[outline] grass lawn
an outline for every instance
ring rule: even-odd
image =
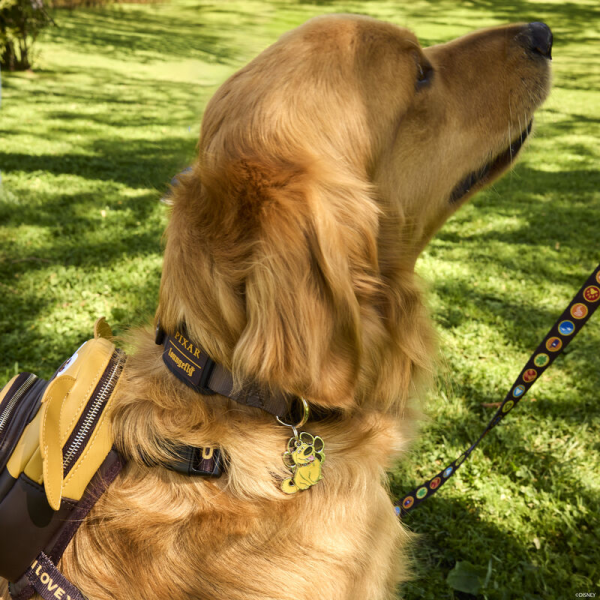
[[[170,4],[138,5],[56,12],[58,27],[49,29],[41,38],[35,72],[2,75],[0,130],[0,386],[17,371],[30,370],[46,378],[89,335],[96,316],[105,315],[117,330],[146,321],[155,309],[161,266],[161,238],[167,209],[158,201],[171,177],[192,161],[203,107],[221,82],[285,31],[315,15],[330,12],[362,12],[414,29],[424,46],[445,41],[473,29],[513,21],[545,20],[554,30],[554,90],[537,119],[537,132],[515,170],[451,219],[420,259],[418,270],[431,287],[429,300],[440,338],[441,369],[420,440],[392,476],[391,490],[397,498],[461,453],[476,438],[494,410],[481,404],[502,400],[530,354],[600,258],[600,150],[600,11],[596,2],[528,1],[339,1],[291,2],[178,0]],[[458,561],[470,563],[481,572],[479,598],[500,599],[575,598],[575,593],[600,592],[600,318],[598,314],[504,423],[488,436],[470,460],[443,490],[405,521],[422,538],[414,551],[416,578],[403,589],[406,599],[474,598],[451,587],[446,578]]]

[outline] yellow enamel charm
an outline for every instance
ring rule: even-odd
[[[295,425],[287,423],[276,417],[277,421],[282,425],[292,429],[294,436],[288,441],[287,450],[283,455],[283,461],[286,467],[290,469],[292,476],[282,481],[281,486],[282,491],[288,494],[293,494],[300,490],[306,490],[322,479],[322,465],[325,460],[324,443],[321,437],[312,435],[307,432],[298,433],[297,429],[305,424],[308,420],[310,412],[308,402],[300,396],[302,414],[299,421]]]
[[[290,439],[288,443],[288,449],[283,455],[283,463],[292,471],[292,477],[284,480],[281,485],[281,488],[285,493],[292,494],[298,491],[307,489],[322,479],[322,465],[325,459],[324,448],[324,442],[319,436],[313,437],[309,432],[301,432]]]

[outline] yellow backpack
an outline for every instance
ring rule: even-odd
[[[60,367],[48,382],[30,373],[19,373],[0,392],[0,532],[0,575],[22,587],[30,583],[25,575],[41,551],[56,564],[81,521],[125,463],[112,448],[113,442],[109,415],[126,357],[111,341],[112,331],[102,317],[94,326],[94,338],[86,342]]]

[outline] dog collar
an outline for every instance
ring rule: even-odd
[[[321,465],[324,460],[324,442],[319,436],[315,438],[307,432],[298,432],[299,428],[307,423],[310,412],[308,401],[288,394],[274,392],[255,383],[245,384],[240,391],[234,391],[234,383],[232,374],[220,364],[211,359],[201,347],[187,338],[187,334],[177,331],[173,336],[166,334],[158,322],[156,330],[155,343],[163,346],[162,358],[168,369],[180,380],[199,393],[205,395],[221,394],[243,405],[259,408],[274,416],[279,424],[292,429],[293,435],[288,442],[288,451],[282,454],[284,464],[290,471],[291,476],[281,482],[280,488],[289,495],[308,488],[322,480]],[[298,444],[303,440],[302,435],[313,443],[318,438],[321,448],[319,467],[309,478],[296,474],[296,466],[289,462],[290,444]],[[301,414],[295,419],[291,409],[293,405],[302,407]],[[313,465],[313,461],[300,466]]]
[[[204,395],[210,395],[219,394],[229,398],[243,405],[259,408],[279,418],[283,419],[288,413],[295,397],[291,395],[279,392],[273,392],[255,383],[248,383],[239,391],[234,391],[233,375],[221,365],[212,360],[209,356],[197,343],[190,341],[184,327],[181,331],[177,331],[172,335],[166,333],[158,323],[156,330],[155,343],[163,346],[162,360],[167,367],[178,379],[197,392]]]

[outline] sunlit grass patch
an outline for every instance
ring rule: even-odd
[[[58,28],[48,28],[39,44],[39,68],[30,73],[4,74],[0,115],[0,385],[19,370],[31,370],[45,378],[90,335],[94,319],[104,313],[118,332],[152,318],[156,305],[161,268],[161,238],[169,209],[159,202],[173,176],[193,160],[202,111],[217,86],[287,30],[320,13],[349,11],[369,14],[413,29],[424,45],[440,43],[477,28],[510,22],[544,20],[555,33],[553,93],[536,118],[535,133],[515,170],[471,202],[446,224],[419,261],[418,271],[430,289],[428,300],[439,335],[440,370],[419,441],[391,476],[391,488],[397,498],[460,454],[479,434],[494,411],[482,404],[501,401],[528,357],[600,257],[600,178],[598,169],[600,126],[599,10],[595,2],[524,1],[462,3],[448,0],[402,3],[392,0],[353,2],[231,1],[219,3],[181,0],[168,4],[122,5],[57,13]],[[494,599],[573,598],[575,593],[600,590],[600,403],[600,318],[596,317],[500,427],[496,428],[448,485],[405,521],[410,528],[424,535],[414,551],[418,577],[403,589],[406,599],[468,598],[447,585],[447,575],[460,560],[491,573],[479,596]]]

